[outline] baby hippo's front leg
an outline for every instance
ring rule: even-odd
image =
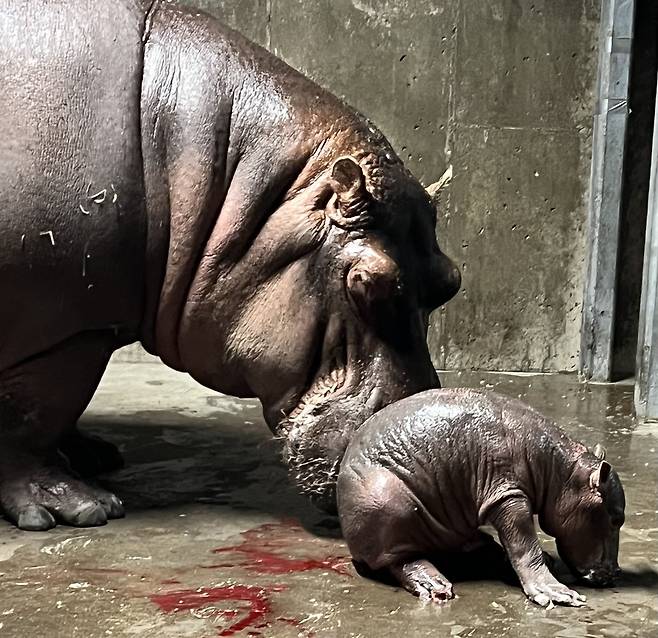
[[[341,470],[337,484],[338,508],[343,533],[355,562],[366,565],[372,572],[386,572],[408,591],[426,601],[444,601],[454,598],[452,583],[428,560],[422,557],[429,554],[425,527],[420,511],[422,507],[402,481],[386,469],[360,466],[356,468],[346,467]]]
[[[586,598],[561,583],[552,575],[547,566],[536,534],[530,506],[526,499],[519,497],[510,497],[493,507],[488,519],[495,528],[511,563],[518,576],[526,596],[533,602],[545,608],[555,604],[579,607],[585,604]]]

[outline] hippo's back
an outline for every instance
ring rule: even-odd
[[[500,406],[495,395],[477,390],[448,388],[444,389],[433,389],[410,396],[387,406],[368,419],[357,432],[350,446],[348,455],[360,455],[385,461],[389,457],[397,456],[397,462],[405,466],[413,459],[420,463],[425,456],[433,462],[442,458],[448,461],[454,458],[457,450],[464,454],[467,449],[473,454],[479,453],[486,437],[498,436],[503,431]]]
[[[0,255],[0,370],[47,348],[80,331],[106,328],[129,329],[139,320],[144,284],[142,270],[144,231],[139,112],[145,8],[135,0],[0,0],[0,232],[3,240]]]

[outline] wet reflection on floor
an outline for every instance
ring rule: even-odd
[[[209,637],[214,636],[449,636],[453,637],[528,636],[575,638],[658,636],[658,526],[657,471],[658,424],[636,424],[632,416],[632,385],[582,385],[572,375],[443,374],[445,386],[486,387],[522,399],[555,419],[573,436],[590,445],[602,443],[624,482],[628,502],[620,555],[624,575],[616,587],[608,590],[578,589],[589,597],[587,608],[543,610],[526,603],[519,588],[485,564],[480,578],[470,573],[456,579],[457,599],[443,606],[423,605],[401,590],[356,576],[335,520],[316,511],[291,488],[256,401],[239,401],[210,393],[185,377],[153,364],[113,364],[84,420],[85,428],[118,444],[126,457],[126,467],[105,480],[127,503],[128,518],[91,531],[59,528],[46,533],[20,533],[0,520],[0,636],[10,638],[43,635],[92,638],[99,636]]]

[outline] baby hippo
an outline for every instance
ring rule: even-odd
[[[528,598],[541,606],[584,604],[586,598],[559,582],[547,568],[532,518],[537,513],[541,529],[555,538],[559,555],[575,575],[593,586],[609,586],[620,571],[617,560],[620,528],[624,521],[625,496],[619,477],[604,458],[604,451],[597,445],[594,452],[569,438],[555,423],[519,401],[488,392],[468,389],[437,389],[410,396],[379,411],[362,425],[351,441],[341,465],[337,487],[339,515],[343,532],[355,562],[365,564],[370,570],[387,572],[404,588],[423,599],[444,600],[454,597],[452,585],[431,561],[456,552],[472,550],[494,540],[477,528],[488,523],[493,526]]]

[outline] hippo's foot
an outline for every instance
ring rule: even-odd
[[[427,560],[417,560],[396,565],[388,569],[400,584],[404,588],[424,601],[444,602],[455,597],[452,583]]]
[[[577,607],[586,605],[586,597],[570,589],[558,581],[554,579],[550,581],[524,583],[524,590],[529,600],[543,607],[551,607],[556,604]]]
[[[88,477],[121,469],[124,465],[123,459],[117,447],[113,444],[93,435],[84,433],[76,428],[62,441],[59,449],[67,459],[72,469],[81,476]]]
[[[12,470],[11,474],[4,471],[0,484],[0,506],[6,517],[14,522],[20,529],[32,531],[43,531],[54,527],[57,522],[78,527],[87,527],[104,525],[110,519],[123,517],[124,513],[123,505],[117,497],[106,490],[88,485],[74,478],[57,466],[35,466]]]

